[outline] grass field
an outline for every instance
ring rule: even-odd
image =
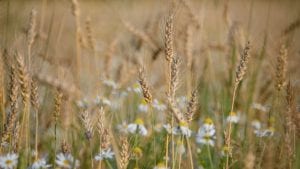
[[[46,168],[63,169],[220,169],[300,169],[300,164],[300,37],[300,1],[259,0],[113,0],[0,0],[0,169],[42,169]]]

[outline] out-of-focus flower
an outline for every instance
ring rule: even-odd
[[[228,117],[227,118],[227,122],[231,123],[235,123],[235,124],[239,122],[240,118],[239,114],[238,114],[234,112],[230,112]]]
[[[127,134],[128,132],[128,125],[126,121],[123,121],[122,124],[118,124],[117,127],[117,128],[120,133]]]
[[[190,137],[192,132],[188,127],[188,124],[185,122],[180,122],[178,126],[173,129],[174,134],[177,135],[183,135],[187,137]]]
[[[101,152],[96,155],[95,158],[96,161],[100,161],[104,159],[113,159],[114,153],[111,149],[112,148],[107,148],[109,149],[101,150]]]
[[[154,99],[152,105],[155,109],[162,112],[166,110],[167,108],[168,107],[164,104],[160,102],[156,99]]]
[[[117,89],[118,87],[117,83],[112,80],[110,80],[106,79],[108,80],[103,80],[103,84],[108,87],[111,87],[113,89]]]
[[[138,106],[138,110],[141,112],[145,112],[144,113],[148,112],[148,110],[149,108],[147,103],[143,98],[141,102]]]
[[[3,156],[0,156],[0,167],[3,169],[12,169],[16,167],[18,163],[18,155],[14,153],[10,153]]]
[[[256,109],[263,112],[268,112],[270,108],[261,104],[257,103],[253,103],[252,106],[252,108]]]
[[[47,162],[45,158],[42,158],[37,160],[28,168],[31,169],[46,169],[51,167],[52,165],[51,164],[47,164]]]
[[[76,101],[76,103],[77,107],[78,107],[82,109],[87,109],[89,105],[89,103],[87,99],[85,98],[84,98],[81,100]]]
[[[204,121],[204,124],[200,127],[196,136],[196,142],[200,144],[204,144],[207,145],[214,146],[215,142],[215,133],[216,133],[214,124],[213,123],[212,119],[208,118],[207,117]]]
[[[60,154],[57,154],[56,159],[56,161],[55,161],[58,166],[60,167],[69,169],[74,168],[78,168],[79,166],[79,161],[75,159],[74,158],[71,154],[67,153],[69,154],[58,153]]]
[[[132,133],[133,134],[137,133],[143,136],[145,136],[149,133],[148,132],[144,125],[144,121],[142,119],[138,118],[137,118],[134,123],[129,124],[127,128],[128,132]]]

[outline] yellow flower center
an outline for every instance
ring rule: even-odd
[[[229,147],[228,146],[224,146],[223,149],[224,152],[229,152]]]
[[[270,117],[269,122],[272,124],[276,123],[275,122],[275,118],[274,117]]]
[[[143,153],[141,148],[137,147],[136,146],[133,150],[134,155],[139,158],[140,157],[141,157]]]
[[[63,162],[64,165],[70,165],[70,164],[69,160],[65,159]]]
[[[143,105],[147,105],[147,101],[144,99],[142,99],[141,104]]]
[[[5,163],[6,165],[10,165],[14,162],[11,160],[6,160]]]
[[[181,121],[179,124],[180,127],[187,127],[188,125],[189,124],[184,121]]]
[[[206,124],[212,125],[213,123],[212,119],[210,118],[206,118],[204,121],[205,125]]]
[[[229,115],[231,116],[235,116],[238,115],[234,112],[230,112]]]
[[[158,163],[157,166],[158,168],[162,168],[165,167],[165,164],[162,162]]]
[[[272,132],[276,131],[275,130],[275,128],[271,126],[272,127],[267,128]]]
[[[133,86],[133,88],[137,89],[138,88],[140,87],[139,83],[135,83]]]
[[[135,121],[135,124],[142,125],[144,124],[144,122],[141,118],[137,118]]]

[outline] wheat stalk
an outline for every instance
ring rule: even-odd
[[[236,91],[240,82],[243,80],[245,74],[247,69],[247,65],[250,55],[249,56],[250,43],[248,42],[245,47],[241,55],[240,61],[237,67],[236,74],[235,82],[233,92],[231,108],[230,112],[233,112],[235,100],[236,95]],[[231,148],[231,140],[232,124],[233,123],[229,122],[228,129],[225,135],[225,142],[227,147],[230,148]],[[227,154],[226,161],[226,169],[229,169],[229,157]]]

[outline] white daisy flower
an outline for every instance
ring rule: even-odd
[[[69,169],[74,168],[78,168],[79,166],[79,161],[75,159],[74,158],[71,154],[67,154],[59,153],[58,155],[57,153],[56,160],[57,161],[55,161],[58,166],[60,167]]]
[[[206,118],[204,121],[204,123],[200,128],[198,132],[199,133],[201,133],[206,134],[210,136],[214,136],[216,131],[215,128],[215,127],[211,118]]]
[[[251,123],[251,125],[254,129],[259,130],[261,129],[261,122],[260,121],[256,119],[257,120],[253,120]]]
[[[252,108],[256,109],[263,112],[268,112],[270,108],[259,103],[253,103],[252,106]]]
[[[138,94],[142,93],[142,90],[138,82],[137,82],[135,83],[134,83],[132,87],[128,87],[127,90],[129,92],[134,92]]]
[[[134,123],[129,124],[127,128],[128,132],[132,133],[133,134],[137,133],[143,136],[146,136],[148,133],[147,129],[145,128],[143,120],[139,118],[137,118]]]
[[[147,112],[149,108],[147,102],[143,99],[139,105],[138,104],[138,109],[141,113],[142,112],[146,113]]]
[[[173,134],[171,133],[175,134],[173,129],[172,128],[170,124],[164,124],[163,127],[167,132],[169,134]]]
[[[234,112],[230,112],[229,116],[227,118],[227,122],[231,123],[235,123],[236,124],[240,121],[240,117],[239,114],[238,114]]]
[[[14,153],[9,153],[9,154],[2,156],[0,156],[0,168],[3,169],[12,169],[16,167],[18,162],[18,155]]]
[[[164,104],[160,102],[156,99],[154,99],[152,105],[156,110],[161,111],[165,111],[167,108],[168,107]]]
[[[95,156],[95,160],[98,161],[100,161],[104,159],[112,159],[114,155],[114,152],[110,149],[112,148],[109,148],[105,150],[101,150],[101,152]]]
[[[215,136],[216,130],[215,132],[215,127],[212,120],[210,118],[206,118],[204,121],[204,124],[200,127],[196,136],[196,142],[200,144],[211,145],[209,146],[214,146],[215,143],[214,138],[215,140]]]
[[[223,156],[224,157],[229,155],[230,157],[232,153],[232,148],[230,148],[227,146],[223,146],[222,150],[221,151],[221,156]]]
[[[215,144],[215,142],[213,138],[207,135],[197,135],[196,140],[197,143],[205,145],[209,145],[213,147]]]
[[[117,130],[121,133],[126,134],[128,134],[128,128],[127,130],[128,126],[128,125],[126,121],[123,121],[122,124],[118,124],[117,126]]]
[[[177,126],[177,127],[173,129],[173,131],[175,135],[179,135],[181,134],[187,137],[190,137],[192,133],[192,131],[188,128],[188,124],[185,122],[180,122],[179,126]]]
[[[112,80],[103,80],[103,84],[108,87],[111,87],[113,89],[117,89],[118,87],[117,83],[116,83]]]
[[[81,100],[76,101],[77,108],[78,107],[82,109],[87,109],[89,105],[88,102],[89,101],[85,98],[84,98]]]
[[[270,127],[266,129],[263,131],[263,137],[272,137],[274,135],[275,129],[272,127]]]
[[[45,158],[42,158],[37,160],[28,168],[31,169],[46,169],[51,167],[53,165],[47,164],[47,163]]]
[[[275,129],[273,127],[269,127],[269,128],[262,130],[258,130],[253,133],[255,133],[257,137],[272,137],[274,135]]]
[[[111,101],[109,99],[105,98],[102,99],[102,104],[107,106],[111,106]]]

